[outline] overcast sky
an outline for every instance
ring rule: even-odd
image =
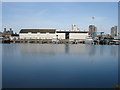
[[[80,29],[83,30],[88,30],[88,26],[92,24],[94,24],[97,26],[98,30],[99,31],[103,31],[106,33],[110,33],[110,28],[113,26],[118,25],[118,3],[116,2],[3,2],[2,7],[2,12],[3,18],[2,16],[3,22],[2,20],[3,28],[6,27],[7,29],[12,28],[15,32],[19,32],[21,28],[47,28],[66,29],[71,29],[71,24],[77,24]],[[95,19],[93,21],[92,18],[94,15]]]

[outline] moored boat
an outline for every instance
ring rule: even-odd
[[[85,42],[87,44],[92,44],[93,42],[93,40],[91,36],[87,36],[89,37],[86,37]]]

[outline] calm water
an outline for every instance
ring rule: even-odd
[[[3,57],[3,80],[2,85],[3,83],[3,88],[108,88],[115,87],[115,86],[118,82],[118,46],[104,45],[83,45],[77,44],[73,45],[55,44],[41,44],[4,44],[2,48],[3,48],[2,59]]]

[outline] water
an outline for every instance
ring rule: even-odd
[[[113,88],[118,82],[118,46],[104,45],[88,45],[72,44],[68,45],[62,44],[4,44],[2,48],[3,48],[2,58],[3,62],[2,61],[3,69],[3,78],[2,85],[3,83],[3,88]]]

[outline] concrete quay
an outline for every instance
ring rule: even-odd
[[[4,43],[8,43],[11,44],[9,43],[18,44],[16,43],[23,44],[21,43],[27,44],[31,43],[32,44],[86,44],[85,41],[86,40],[79,40],[81,39],[76,40],[78,39],[74,40],[64,39],[54,41],[51,39],[16,39],[12,40],[8,39],[7,40],[3,40],[0,42]],[[97,41],[94,41],[91,43],[88,44],[99,45],[120,45],[120,40],[101,40]]]
[[[68,39],[63,39],[55,41],[52,41],[52,39],[17,39],[15,40],[3,40],[2,43],[27,43],[25,44],[29,43],[38,44],[36,43],[41,44],[68,44],[66,43],[73,44],[84,43],[84,40],[75,40],[71,41]]]

